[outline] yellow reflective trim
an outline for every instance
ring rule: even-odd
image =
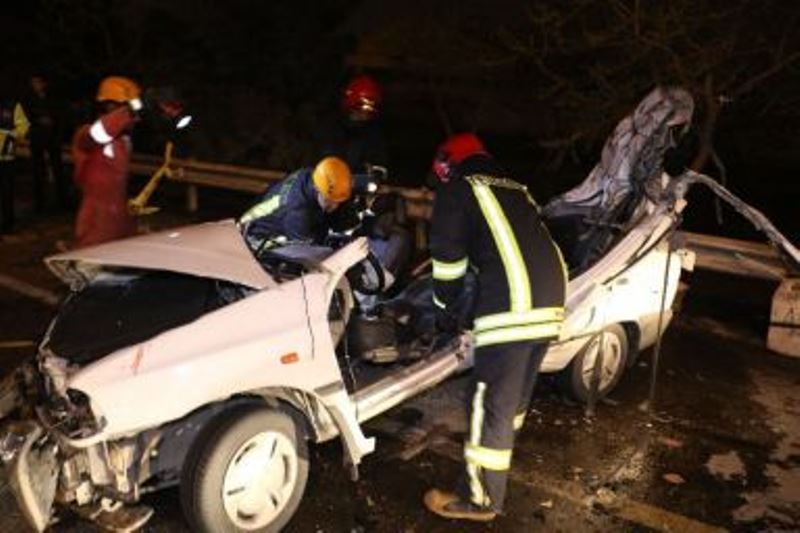
[[[440,300],[439,300],[434,291],[432,296],[433,302],[435,306],[441,309],[446,309],[446,304]]]
[[[474,322],[474,330],[477,332],[504,327],[523,325],[531,325],[546,322],[559,322],[564,320],[564,307],[548,307],[546,308],[539,308],[518,312],[505,312],[488,315],[476,318]]]
[[[467,443],[464,449],[464,453],[465,459],[468,464],[475,464],[485,469],[496,471],[504,471],[510,468],[512,453],[512,449],[496,449],[479,446]]]
[[[472,414],[470,426],[470,438],[468,444],[465,444],[465,450],[467,445],[479,446],[481,438],[484,418],[484,400],[486,387],[486,383],[478,381],[473,398],[472,409]],[[468,475],[471,494],[471,499],[474,504],[483,506],[489,504],[488,496],[480,478],[480,467],[477,463],[467,462],[466,467]]]
[[[551,323],[520,326],[497,329],[475,333],[475,347],[510,342],[558,337],[561,330],[561,322]]]
[[[496,245],[500,253],[509,284],[511,311],[523,311],[532,308],[530,284],[527,269],[514,234],[503,210],[490,187],[481,183],[477,180],[469,180],[485,218],[489,226]]]
[[[524,424],[526,417],[527,412],[523,412],[516,415],[513,420],[513,429],[516,431],[522,428]]]
[[[14,130],[14,134],[19,138],[25,137],[28,133],[30,127],[30,123],[21,105],[17,103],[14,108],[13,114]]]
[[[468,259],[466,257],[458,261],[452,262],[446,262],[434,260],[432,261],[433,269],[433,278],[437,280],[449,281],[461,278],[465,275],[468,267]]]
[[[259,203],[246,212],[240,219],[240,223],[245,224],[259,218],[269,215],[277,209],[280,205],[281,195],[276,195],[269,199]]]

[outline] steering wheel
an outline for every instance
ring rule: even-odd
[[[384,270],[378,258],[370,251],[364,259],[348,271],[347,275],[353,290],[366,295],[373,295],[380,294],[385,288],[386,282]]]

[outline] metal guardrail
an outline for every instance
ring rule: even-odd
[[[703,269],[731,274],[747,276],[771,280],[779,280],[789,277],[793,274],[787,267],[775,248],[765,243],[728,238],[689,232],[680,232],[686,247],[696,254],[696,267]]]
[[[167,180],[185,184],[190,187],[190,195],[195,197],[194,201],[189,201],[190,209],[197,210],[196,191],[191,191],[195,187],[210,187],[256,194],[262,193],[269,184],[286,176],[288,172],[279,170],[269,170],[225,164],[213,163],[191,159],[171,158],[171,173]],[[419,219],[426,219],[430,217],[430,211],[434,194],[428,190],[384,185],[380,188],[380,192],[390,192],[399,195],[407,204],[407,212],[410,218]],[[131,158],[130,172],[135,175],[149,176],[156,172],[163,163],[163,156],[134,153]],[[63,161],[70,163],[74,162],[69,146],[63,146],[62,151]],[[29,147],[18,144],[17,155],[21,157],[30,157]]]
[[[687,247],[696,253],[698,268],[767,279],[781,279],[790,275],[776,250],[767,244],[681,231]],[[172,171],[167,180],[187,185],[187,207],[195,211],[198,207],[197,187],[210,187],[255,194],[263,192],[268,184],[281,179],[286,175],[286,171],[264,170],[255,168],[185,159],[173,158],[170,167]],[[384,185],[378,190],[396,194],[402,199],[405,215],[416,222],[416,245],[423,248],[426,242],[425,223],[430,217],[434,195],[431,190]],[[131,173],[148,177],[157,171],[163,162],[163,157],[144,154],[133,154],[131,160]],[[72,162],[72,153],[66,146],[63,151],[64,161]],[[30,156],[26,146],[18,146],[18,156]]]

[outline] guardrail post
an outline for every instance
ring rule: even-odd
[[[186,207],[188,212],[193,213],[197,213],[199,206],[199,198],[198,187],[193,184],[188,184],[186,190]]]
[[[785,278],[773,295],[770,326],[768,332],[767,345],[769,349],[781,354],[800,358],[800,278]]]
[[[415,224],[415,237],[416,249],[419,251],[423,251],[427,249],[427,241],[426,222],[423,220],[417,220]]]

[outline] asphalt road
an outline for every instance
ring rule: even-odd
[[[465,378],[455,379],[368,424],[367,433],[378,437],[378,451],[364,460],[359,482],[350,482],[341,464],[341,449],[336,442],[312,448],[312,474],[302,505],[287,530],[296,532],[577,531],[710,531],[721,528],[739,531],[798,530],[800,521],[800,361],[769,353],[764,347],[772,284],[697,272],[687,279],[691,286],[664,340],[653,417],[645,412],[651,369],[648,351],[626,375],[609,402],[600,405],[593,420],[586,419],[582,408],[565,400],[549,378],[541,381],[516,447],[506,514],[487,526],[465,525],[438,519],[425,511],[420,500],[428,486],[448,486],[458,476],[460,445],[466,425],[463,404]],[[34,288],[57,292],[64,290],[42,265],[41,258],[55,250],[57,240],[70,238],[69,214],[22,221],[22,232],[0,241],[0,275],[29,285],[0,284],[0,376],[33,350],[25,343],[37,341],[54,310]],[[186,532],[176,491],[168,490],[146,499],[157,511],[145,532]],[[26,530],[8,492],[0,488],[0,532]],[[58,532],[96,531],[92,526],[65,515],[51,530]],[[181,216],[157,218],[154,226],[166,226],[185,219]]]

